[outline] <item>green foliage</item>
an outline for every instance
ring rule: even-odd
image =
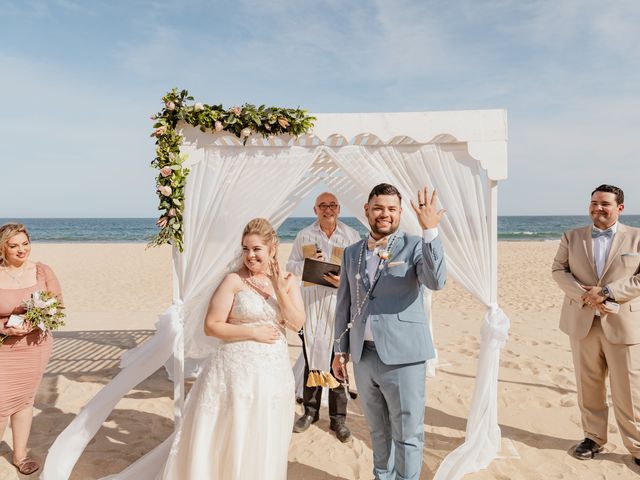
[[[33,329],[38,328],[45,332],[58,329],[65,325],[64,319],[66,315],[63,311],[65,307],[60,302],[53,292],[41,290],[35,292],[26,300],[21,303],[26,310],[24,314],[20,315],[28,328]],[[9,335],[0,335],[0,346],[1,346]]]
[[[157,181],[157,191],[160,201],[158,210],[164,211],[158,220],[159,232],[149,245],[154,246],[170,243],[177,247],[179,251],[183,252],[183,217],[184,191],[189,170],[181,166],[186,158],[179,153],[183,138],[176,131],[177,124],[182,121],[205,132],[228,131],[244,141],[249,135],[257,133],[264,137],[287,134],[297,136],[305,134],[312,129],[315,117],[309,116],[306,110],[275,107],[256,106],[251,104],[226,109],[221,105],[213,105],[194,103],[187,90],[178,91],[175,87],[163,97],[164,107],[158,114],[152,116],[154,131],[151,136],[156,138],[156,156],[150,164],[159,170]]]

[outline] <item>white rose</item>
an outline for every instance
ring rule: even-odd
[[[56,314],[59,311],[55,308],[50,308],[47,310],[47,314],[52,316]]]
[[[194,106],[194,110],[196,111],[200,111],[204,110],[204,105],[201,103],[196,103]]]
[[[241,137],[248,137],[250,134],[251,136],[252,131],[249,127],[247,127],[241,130]]]
[[[175,109],[175,103],[173,101],[169,101],[165,103],[166,108],[171,111]]]
[[[224,127],[223,126],[222,122],[218,121],[215,121],[214,127],[215,125],[215,130],[218,132],[222,131]]]
[[[164,196],[168,196],[167,197],[171,195],[172,191],[171,187],[167,186],[159,186],[158,189],[160,193]]]

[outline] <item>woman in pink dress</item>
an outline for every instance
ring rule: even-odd
[[[6,324],[11,315],[25,313],[21,303],[37,290],[46,290],[52,292],[61,299],[61,291],[60,286],[52,270],[46,265],[28,261],[31,245],[29,234],[23,225],[10,223],[0,227],[0,336],[6,336],[0,347],[0,436],[1,439],[10,418],[13,438],[13,463],[20,473],[30,475],[39,469],[39,464],[27,456],[27,444],[32,422],[34,398],[44,372],[53,347],[53,335],[25,326],[7,327]]]

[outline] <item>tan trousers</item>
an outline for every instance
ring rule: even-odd
[[[591,328],[587,336],[580,340],[570,339],[577,384],[578,400],[585,437],[590,438],[598,444],[603,445],[607,442],[608,424],[608,408],[605,381],[608,372],[609,376],[614,413],[624,445],[635,458],[640,458],[640,344],[630,345],[611,344],[604,335],[599,317],[595,317]]]

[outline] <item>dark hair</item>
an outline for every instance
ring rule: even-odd
[[[375,186],[371,191],[368,197],[368,201],[369,203],[374,196],[387,195],[394,195],[398,196],[400,202],[402,199],[401,195],[397,188],[392,185],[386,183],[382,183]]]
[[[618,187],[611,185],[604,184],[597,187],[591,194],[591,196],[597,192],[602,192],[611,193],[615,194],[617,204],[619,205],[624,203],[624,194],[623,190]]]

